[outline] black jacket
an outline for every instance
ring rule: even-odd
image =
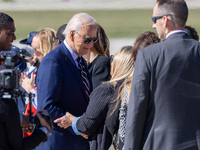
[[[0,99],[0,149],[3,150],[29,150],[34,148],[43,142],[47,140],[47,138],[46,134],[42,131],[38,129],[34,130],[33,134],[31,136],[24,138],[23,138],[21,125],[20,124],[20,119],[18,109],[16,104],[14,100],[12,99]]]
[[[114,130],[118,130],[118,119],[117,121],[118,113],[118,109],[116,109],[115,113],[112,114],[112,112],[115,107],[116,103],[116,99],[118,95],[118,91],[121,84],[123,83],[124,79],[123,79],[119,81],[118,80],[115,87],[110,83],[104,83],[99,86],[91,93],[90,97],[90,101],[86,111],[82,116],[77,122],[76,126],[77,128],[80,132],[88,135],[91,136],[90,141],[90,150],[108,150],[112,142],[112,136],[115,131]],[[110,116],[111,114],[116,116],[114,120],[110,120],[106,121]],[[113,131],[113,133],[109,132]]]
[[[108,81],[110,78],[110,59],[108,57],[104,56],[97,56],[89,65],[88,63],[88,68],[90,75],[92,79],[93,89],[94,89],[98,86],[103,82]]]

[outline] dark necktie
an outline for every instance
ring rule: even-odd
[[[82,79],[84,86],[86,94],[88,97],[89,99],[89,84],[86,72],[86,69],[82,61],[82,58],[80,57],[77,58],[78,64],[78,68],[82,77]]]

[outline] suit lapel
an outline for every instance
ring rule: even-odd
[[[82,78],[76,65],[69,51],[66,46],[65,46],[63,42],[62,42],[60,46],[61,46],[61,52],[64,54],[65,60],[72,72],[75,78],[81,89],[81,91],[82,91],[85,98],[88,104],[89,99],[88,101],[88,96],[86,94],[84,90],[84,86],[82,80]],[[87,73],[88,75],[88,70]]]

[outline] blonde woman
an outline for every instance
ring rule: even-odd
[[[48,28],[44,28],[46,29],[43,29],[34,35],[32,42],[32,46],[34,49],[35,50],[33,56],[33,60],[38,59],[39,62],[41,62],[44,56],[54,49],[58,46],[58,41],[56,37],[56,33],[54,29]],[[35,87],[35,82],[36,74],[34,73],[31,74],[31,78],[28,78],[28,77],[25,71],[24,75],[22,72],[21,75],[20,84],[24,89],[27,93],[37,94],[36,85]],[[35,108],[37,108],[37,102],[36,97],[32,99],[32,103]],[[26,99],[26,104],[28,103],[28,99]]]
[[[114,120],[119,120],[119,124],[116,128],[115,126],[115,130],[109,131],[113,134],[114,134],[113,146],[117,149],[123,150],[124,149],[125,133],[126,118],[128,106],[128,104],[131,88],[132,80],[132,76],[128,78],[127,78],[120,87],[119,89],[120,92],[118,96],[117,101],[115,108],[116,109],[120,110],[111,112],[111,114],[114,113],[116,113],[110,116],[106,121],[107,124],[111,123]],[[136,61],[136,57],[139,50],[150,45],[160,42],[160,40],[157,35],[153,32],[147,31],[137,37],[133,47],[133,52],[132,57],[134,58],[134,62]],[[119,113],[119,117],[118,115]]]
[[[44,56],[57,47],[59,43],[59,41],[56,37],[56,31],[53,29],[49,28],[45,28],[40,31],[33,37],[32,46],[35,50],[34,55],[34,57],[39,59],[39,62],[41,62]]]
[[[108,111],[113,109],[115,105],[115,101],[118,95],[118,90],[120,86],[123,82],[125,78],[132,76],[133,72],[134,62],[134,60],[132,56],[132,46],[125,46],[115,55],[111,66],[113,71],[111,80],[98,86],[91,94],[90,97],[90,101],[86,111],[81,117],[77,117],[77,118],[73,116],[69,113],[67,111],[66,115],[54,121],[54,122],[59,124],[57,125],[63,128],[66,128],[72,125],[72,127],[74,131],[77,135],[85,134],[89,136],[90,144],[90,150],[97,150],[108,149],[110,146],[112,142],[112,136],[108,131],[107,125],[105,124],[104,124],[107,117],[109,117]]]

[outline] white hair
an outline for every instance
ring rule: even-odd
[[[75,15],[70,19],[70,20],[67,25],[63,33],[66,37],[68,35],[71,30],[75,30],[79,32],[82,27],[86,25],[96,25],[96,23],[95,19],[86,13],[79,13]]]

